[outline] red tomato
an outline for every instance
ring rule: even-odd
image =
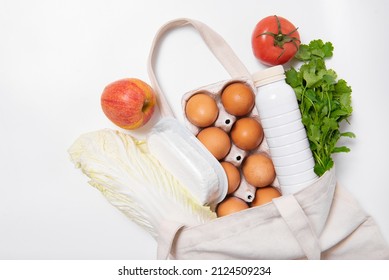
[[[252,47],[255,57],[265,64],[273,66],[283,64],[292,59],[298,50],[300,43],[300,36],[295,26],[286,19],[275,15],[273,16],[269,16],[258,22],[252,35]]]

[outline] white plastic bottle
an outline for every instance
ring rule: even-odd
[[[314,161],[304,126],[301,120],[301,114],[295,94],[294,90],[285,82],[284,68],[280,65],[257,72],[253,76],[254,83],[257,88],[256,100],[256,104],[267,141],[275,168],[277,176],[281,189],[283,195],[294,193],[302,189],[318,178],[314,171]]]

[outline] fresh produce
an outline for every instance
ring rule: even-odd
[[[193,124],[199,127],[206,127],[211,125],[214,123],[218,116],[219,111],[215,100],[206,93],[199,93],[192,96],[187,102],[185,108],[185,113],[189,121]]]
[[[264,64],[272,66],[284,64],[293,58],[298,50],[300,43],[300,37],[296,27],[288,20],[282,17],[274,15],[275,16],[268,16],[257,23],[253,32],[251,41],[252,43],[252,49],[256,58]]]
[[[74,165],[90,178],[89,184],[98,189],[107,199],[113,205],[119,209],[132,220],[150,233],[153,237],[157,238],[159,228],[164,220],[174,221],[188,226],[201,224],[216,218],[216,214],[208,207],[198,204],[196,200],[178,180],[169,173],[149,151],[145,141],[140,141],[124,133],[107,129],[81,135],[68,150]]]
[[[124,129],[132,130],[140,127],[146,124],[150,119],[153,114],[156,101],[156,97],[154,92],[150,86],[141,80],[133,78],[129,78],[116,81],[106,86],[101,96],[101,104],[104,114],[115,124]]]
[[[286,81],[294,90],[298,100],[300,110],[302,114],[302,121],[306,129],[311,149],[313,153],[315,161],[315,166],[314,170],[317,175],[321,175],[332,167],[334,163],[330,154],[340,152],[350,152],[349,148],[345,146],[338,147],[336,144],[341,137],[356,137],[352,132],[341,132],[339,126],[342,121],[347,119],[352,115],[351,96],[352,89],[344,79],[337,79],[337,75],[334,70],[326,68],[325,59],[332,57],[333,53],[333,45],[329,42],[323,43],[323,40],[313,40],[307,45],[301,45],[295,58],[303,62],[299,69],[292,68],[286,72]]]

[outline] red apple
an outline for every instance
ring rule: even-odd
[[[126,78],[114,82],[106,86],[101,97],[101,103],[102,109],[106,116],[116,125],[124,129],[132,130],[140,127],[146,124],[150,119],[153,114],[156,101],[156,97],[152,88],[146,83],[138,79],[132,78]]]

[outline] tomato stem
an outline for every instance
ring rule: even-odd
[[[279,19],[276,14],[273,16],[276,18],[277,24],[277,34],[268,31],[260,34],[256,36],[257,38],[264,35],[271,36],[274,38],[274,46],[278,47],[282,49],[283,49],[282,53],[277,58],[281,57],[284,52],[285,51],[283,47],[285,43],[292,43],[298,50],[298,47],[296,43],[296,41],[301,42],[298,38],[290,36],[295,32],[296,32],[298,28],[297,28],[290,32],[286,34],[282,33],[282,27]]]

